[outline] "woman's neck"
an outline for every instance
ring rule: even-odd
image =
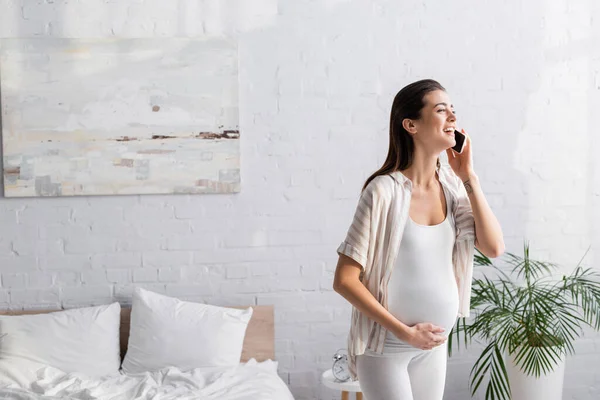
[[[421,156],[415,152],[414,158],[411,166],[403,171],[402,172],[406,177],[410,179],[414,187],[427,190],[437,186],[438,183],[436,173],[438,156]]]

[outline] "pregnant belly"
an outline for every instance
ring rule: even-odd
[[[450,284],[443,287],[434,288],[430,287],[426,289],[417,287],[408,287],[400,288],[397,292],[389,294],[388,308],[389,312],[406,325],[412,326],[418,323],[431,323],[445,329],[443,335],[447,336],[455,324],[458,312],[458,293],[455,285]]]

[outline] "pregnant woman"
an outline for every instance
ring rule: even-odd
[[[366,400],[442,400],[445,383],[447,356],[446,338],[459,316],[469,316],[474,247],[489,257],[498,257],[505,249],[500,225],[486,201],[473,167],[471,141],[468,135],[462,153],[454,152],[457,118],[447,92],[437,81],[421,80],[405,87],[396,96],[391,109],[389,151],[383,166],[367,179],[346,238],[338,248],[339,257],[333,288],[353,305],[353,310],[348,345],[350,372],[353,379],[358,379]],[[449,165],[440,165],[439,154],[446,150]]]

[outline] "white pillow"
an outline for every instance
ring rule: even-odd
[[[74,309],[44,314],[13,316],[0,316],[0,336],[2,336],[0,348],[0,360],[19,362],[26,361],[52,366],[65,372],[75,372],[94,377],[118,373],[120,364],[119,332],[121,307],[118,302],[108,305]]]
[[[231,366],[239,365],[246,328],[252,315],[253,309],[233,309],[183,301],[137,288],[133,296],[130,332],[127,352],[122,365],[123,372],[134,373],[158,370],[167,367],[176,367],[182,370],[204,367]]]

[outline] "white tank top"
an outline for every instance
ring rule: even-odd
[[[449,196],[446,196],[447,209],[445,220],[439,224],[430,226],[417,224],[408,216],[405,226],[396,263],[388,285],[388,311],[402,322],[410,326],[423,322],[429,322],[445,328],[444,336],[449,334],[457,319],[459,298],[457,285],[453,269],[452,256],[455,239],[455,228],[450,215],[451,206],[449,202]],[[388,331],[384,348],[384,353],[389,353],[402,348],[410,347]]]

